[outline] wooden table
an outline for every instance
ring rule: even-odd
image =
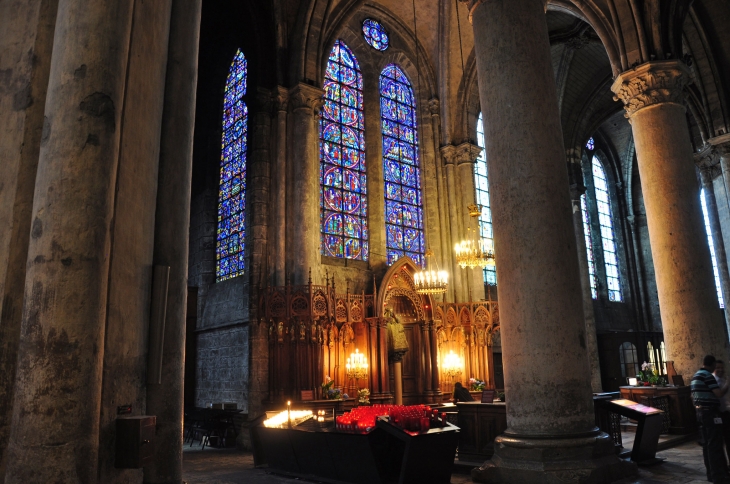
[[[661,387],[631,386],[620,387],[621,397],[640,403],[645,403],[641,397],[667,397],[669,404],[668,412],[670,417],[670,422],[669,433],[674,434],[685,435],[697,431],[696,413],[692,400],[689,386],[677,387],[673,386]]]
[[[505,431],[507,427],[506,412],[506,404],[502,402],[487,404],[476,402],[461,402],[456,404],[458,411],[458,426],[460,430],[459,436],[458,457],[460,461],[481,462],[490,458],[494,453],[494,439]]]

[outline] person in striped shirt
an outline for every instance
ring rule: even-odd
[[[728,382],[720,388],[713,374],[716,367],[716,360],[714,356],[708,355],[703,358],[703,367],[694,374],[691,383],[691,394],[697,410],[697,418],[700,428],[703,450],[703,455],[706,468],[708,481],[718,484],[730,484],[730,476],[728,472],[723,448],[722,425],[722,420],[720,416],[720,400],[728,391]]]

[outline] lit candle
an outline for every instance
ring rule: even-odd
[[[288,421],[288,425],[290,429],[291,427],[291,401],[287,401],[287,407]]]

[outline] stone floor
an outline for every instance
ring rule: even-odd
[[[184,455],[184,480],[189,484],[292,484],[298,480],[269,474],[263,469],[254,469],[252,454],[231,449],[215,449],[207,448],[202,451],[198,445],[189,448],[186,444]],[[665,462],[656,466],[640,468],[640,478],[624,480],[619,484],[663,484],[667,483],[686,484],[706,484],[706,480],[701,448],[693,441],[674,448],[659,452],[657,456],[666,458]],[[468,475],[456,473],[452,477],[451,484],[464,484],[472,482]]]

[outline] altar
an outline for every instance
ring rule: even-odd
[[[268,336],[268,398],[264,403],[269,409],[287,401],[301,401],[302,392],[312,392],[311,400],[326,400],[330,394],[355,398],[359,389],[368,389],[372,402],[405,404],[440,403],[452,393],[455,382],[461,382],[468,387],[469,378],[482,379],[486,388],[494,388],[493,346],[499,335],[499,315],[497,301],[487,301],[454,304],[439,302],[435,296],[418,294],[413,277],[420,270],[410,258],[404,257],[390,267],[379,286],[374,284],[373,294],[342,292],[334,279],[327,276],[324,285],[317,285],[312,282],[301,286],[263,287],[259,289],[259,324],[264,325]],[[358,354],[366,366],[356,373],[348,369],[349,360]],[[393,348],[391,333],[396,327],[403,338],[405,349]],[[457,362],[445,371],[444,365],[447,355]],[[324,388],[328,378],[334,382],[332,386]]]

